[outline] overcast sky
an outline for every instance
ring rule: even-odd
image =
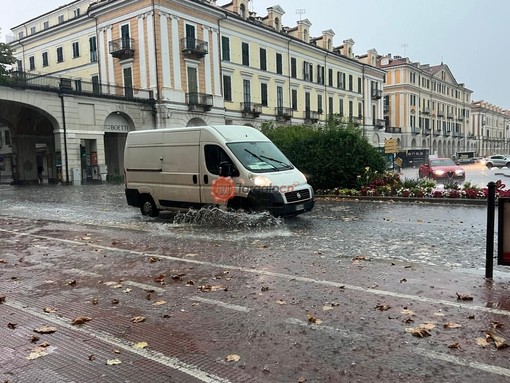
[[[303,0],[252,0],[252,8],[259,16],[265,16],[269,6],[280,5],[286,12],[283,18],[283,25],[294,26],[299,17],[308,19],[312,23],[311,36],[320,36],[323,30],[332,29],[335,33],[334,44],[340,46],[345,39],[351,38],[355,41],[354,54],[364,54],[369,49],[375,48],[379,54],[405,55],[413,61],[433,65],[443,62],[448,65],[457,81],[473,91],[473,100],[483,100],[510,110],[510,51],[509,47],[510,29],[510,0]],[[9,2],[9,6],[0,13],[1,41],[5,41],[5,36],[10,33],[10,28],[72,1],[66,0],[16,0]],[[219,5],[225,4],[229,0],[218,0]],[[304,14],[298,14],[296,10],[304,10]]]

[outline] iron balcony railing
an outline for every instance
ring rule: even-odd
[[[293,116],[293,110],[292,108],[284,107],[276,107],[275,109],[275,113],[278,120],[290,120]]]
[[[208,111],[212,109],[213,103],[213,95],[209,94],[194,92],[186,93],[186,103],[188,106],[188,110],[193,111]]]
[[[382,98],[383,91],[382,90],[373,88],[372,90],[371,88],[371,97],[374,99],[378,99]]]
[[[241,105],[242,113],[244,117],[255,117],[253,118],[259,117],[262,112],[262,104],[257,104],[250,102],[242,102]]]
[[[13,88],[39,90],[59,93],[80,95],[104,98],[129,100],[146,102],[153,102],[154,98],[153,90],[139,89],[131,87],[125,87],[95,82],[83,81],[82,79],[50,76],[16,71],[9,74],[11,75],[4,77],[0,77],[0,85],[8,86]]]
[[[385,129],[385,133],[396,133],[401,134],[402,132],[402,128],[398,127],[386,127]]]
[[[374,126],[379,129],[385,128],[386,122],[384,119],[375,119],[374,122]]]
[[[413,126],[412,128],[411,126],[411,133],[414,134],[420,134],[421,132],[420,127]]]
[[[109,52],[112,56],[121,60],[132,59],[134,56],[134,39],[125,37],[120,39],[113,40],[109,42]]]
[[[304,113],[304,117],[305,121],[313,122],[317,122],[320,118],[320,116],[319,112],[310,110],[305,110]]]
[[[185,37],[181,39],[181,48],[183,53],[188,56],[195,58],[201,58],[208,54],[208,42],[191,37]]]

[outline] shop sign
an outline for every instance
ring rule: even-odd
[[[104,130],[105,132],[122,133],[126,133],[130,130],[128,125],[120,124],[110,124],[108,125],[104,125]]]

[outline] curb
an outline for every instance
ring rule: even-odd
[[[487,206],[487,199],[473,199],[451,198],[428,198],[406,197],[396,197],[374,196],[348,196],[326,195],[315,195],[316,198],[325,199],[332,199],[342,201],[367,201],[390,202],[399,202],[421,204],[444,204],[449,205],[449,204],[477,206]]]

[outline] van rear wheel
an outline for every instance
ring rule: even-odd
[[[151,196],[147,195],[143,195],[142,197],[141,195],[141,204],[140,206],[141,214],[144,215],[151,217],[156,217],[160,214]]]

